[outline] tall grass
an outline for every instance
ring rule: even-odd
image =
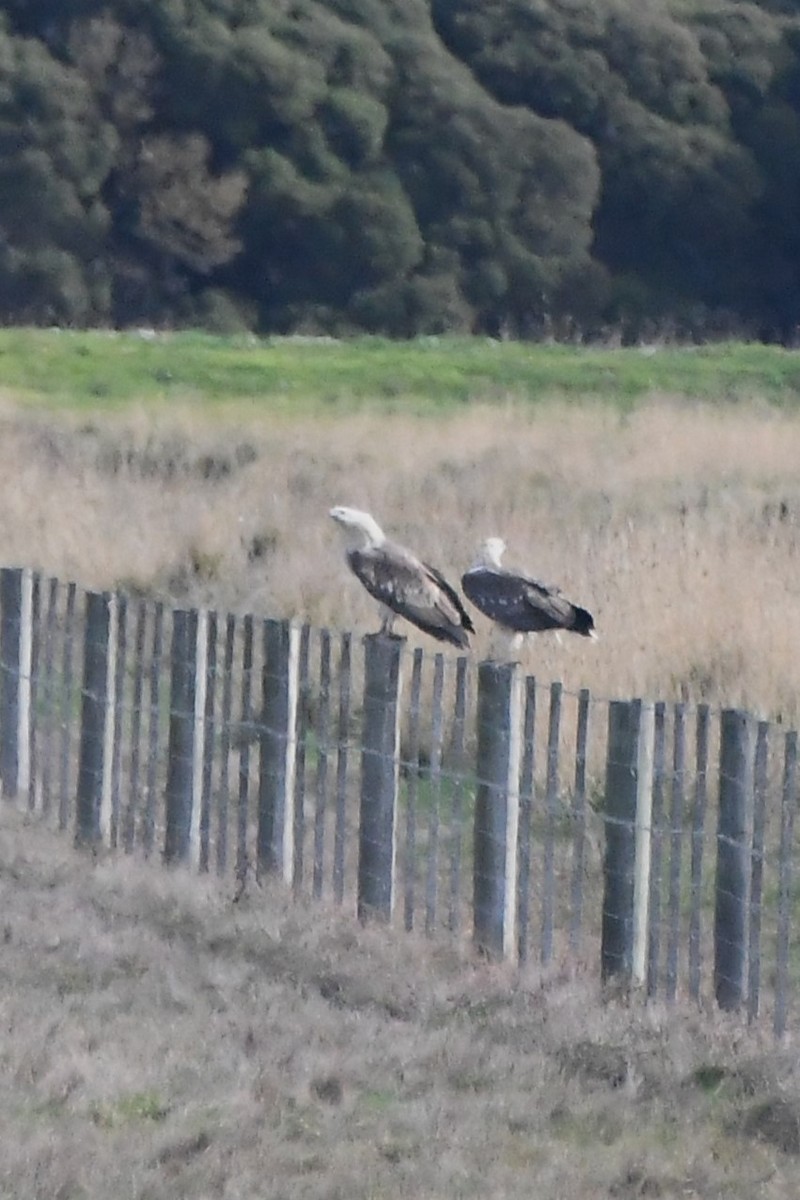
[[[411,414],[367,412],[288,417],[239,406],[236,416],[210,417],[203,405],[127,407],[124,413],[86,416],[7,406],[0,428],[0,561],[29,565],[97,587],[128,587],[173,601],[300,618],[340,628],[375,629],[376,607],[345,567],[337,531],[326,512],[336,502],[366,507],[393,533],[457,580],[483,536],[500,532],[509,544],[508,557],[594,611],[601,642],[540,637],[524,648],[523,661],[543,682],[558,677],[573,691],[585,685],[598,695],[693,699],[745,705],[792,723],[799,717],[793,641],[800,616],[798,565],[800,542],[800,415],[754,402],[730,407],[653,398],[627,413],[603,404],[475,405],[423,421]],[[489,650],[489,624],[477,615],[476,655]]]

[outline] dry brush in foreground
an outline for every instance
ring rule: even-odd
[[[279,1197],[355,1200],[486,1197],[597,1200],[601,1197],[795,1197],[800,1147],[800,1073],[793,1048],[776,1049],[733,1022],[679,1006],[671,1011],[602,998],[590,975],[558,969],[544,976],[488,967],[460,951],[381,928],[359,928],[348,915],[288,901],[282,889],[255,889],[236,903],[225,887],[129,859],[87,859],[6,806],[0,827],[0,878],[4,978],[0,1048],[0,1195],[45,1200],[129,1196],[138,1200]]]

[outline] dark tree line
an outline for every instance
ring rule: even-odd
[[[0,0],[0,321],[11,323],[202,325],[218,329],[374,331],[398,336],[468,330],[511,336],[601,337],[613,331],[634,338],[659,333],[698,338],[728,333],[793,340],[800,318],[800,20],[794,0],[636,0],[277,0]]]

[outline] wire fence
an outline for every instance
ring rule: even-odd
[[[178,609],[121,594],[93,593],[22,569],[0,569],[0,777],[5,801],[14,800],[84,845],[99,843],[234,878],[242,888],[251,875],[278,874],[291,889],[406,928],[469,939],[487,956],[547,964],[572,958],[668,1002],[682,996],[770,1022],[777,1036],[789,1029],[800,961],[796,933],[794,816],[797,799],[797,736],[736,709],[601,699],[524,676],[519,666],[407,649],[402,638],[332,632],[283,621]]]

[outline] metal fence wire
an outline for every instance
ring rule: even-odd
[[[797,801],[797,735],[738,710],[598,698],[524,676],[520,666],[408,649],[402,638],[315,629],[292,622],[182,609],[117,593],[95,593],[21,569],[0,569],[0,780],[5,801],[14,801],[83,844],[97,843],[237,879],[274,873],[295,891],[347,907],[362,919],[393,921],[428,934],[470,939],[485,956],[543,964],[572,959],[669,1002],[683,996],[770,1022],[777,1036],[789,1029],[800,957],[796,947],[794,814]]]

